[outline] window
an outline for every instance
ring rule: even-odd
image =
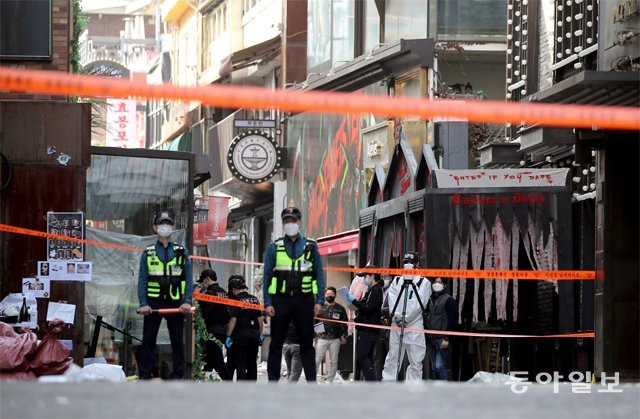
[[[505,36],[507,15],[507,2],[503,0],[437,0],[438,22],[437,26],[438,38],[443,39],[459,39],[474,38],[478,36],[495,36],[503,38]]]
[[[209,9],[202,14],[202,46],[201,69],[205,70],[211,66],[212,57],[215,52],[213,46],[214,41],[218,39],[227,31],[229,26],[227,16],[227,6],[226,1],[212,9]]]
[[[369,51],[374,46],[380,42],[380,17],[374,0],[366,0],[364,7],[364,50]]]
[[[355,13],[353,0],[308,0],[307,67],[309,73],[327,72],[336,61],[347,61],[353,59],[355,43],[354,34],[354,17]]]
[[[1,0],[0,5],[0,58],[5,59],[49,59],[51,55],[51,0],[43,0],[20,1],[12,0]]]
[[[245,14],[259,3],[262,0],[244,0],[243,7],[243,15]]]
[[[402,39],[421,39],[427,37],[428,0],[388,0],[385,4],[385,42],[390,43]]]

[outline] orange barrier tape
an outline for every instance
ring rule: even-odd
[[[550,335],[537,335],[503,334],[488,333],[468,332],[461,332],[423,329],[409,328],[405,327],[404,331],[417,332],[427,334],[439,335],[456,336],[479,337],[506,338],[589,338],[595,338],[595,332],[586,332]],[[329,319],[316,317],[315,319],[317,320],[333,322],[350,325],[359,326],[388,330],[401,330],[401,328],[396,326],[375,325]]]
[[[460,332],[422,329],[406,328],[403,330],[407,331],[438,335],[457,336],[483,337],[504,338],[591,338],[595,337],[593,332],[576,333],[553,335],[525,335],[503,334],[495,334],[472,332]],[[233,299],[220,297],[207,294],[197,293],[193,293],[193,299],[213,303],[249,309],[264,310],[264,306],[255,304],[247,303]],[[343,321],[319,317],[315,317],[315,320],[332,322],[356,326],[361,326],[378,329],[391,330],[401,330],[400,327],[357,323],[352,321]]]
[[[425,268],[410,270],[391,268],[359,268],[337,267],[324,267],[325,271],[352,272],[362,272],[395,275],[418,275],[432,277],[465,278],[476,278],[481,279],[492,278],[522,280],[596,280],[596,271],[571,271],[567,270],[551,271],[529,271],[507,270],[475,270],[441,269]],[[73,241],[87,244],[114,248],[131,251],[142,252],[144,249],[63,236],[29,229],[0,224],[0,231],[35,236],[39,237]],[[264,264],[257,262],[250,262],[191,255],[190,259],[205,260],[227,263],[252,265],[259,266]]]
[[[252,304],[229,298],[220,297],[207,294],[199,293],[192,293],[192,298],[199,301],[203,301],[213,303],[217,303],[225,305],[243,308],[248,309],[254,309],[262,311],[265,309],[263,305]]]
[[[144,249],[101,242],[53,234],[36,230],[29,229],[2,224],[0,224],[0,231],[46,238],[50,238],[94,245],[131,251],[142,252]]]
[[[362,272],[395,275],[417,275],[431,277],[465,278],[492,279],[535,280],[594,280],[596,277],[596,271],[577,271],[571,270],[545,271],[541,270],[535,271],[509,270],[476,270],[444,269],[422,268],[410,270],[390,268],[356,268],[334,267],[323,268],[328,271],[349,272]]]
[[[332,92],[277,90],[246,86],[234,86],[218,84],[203,86],[150,85],[143,82],[96,76],[71,74],[59,72],[18,69],[0,67],[0,90],[59,95],[71,95],[85,97],[130,97],[174,99],[184,101],[196,101],[205,105],[228,108],[270,109],[275,108],[292,112],[312,111],[338,114],[349,113],[353,114],[362,113],[390,116],[409,116],[427,119],[447,117],[464,119],[475,122],[526,124],[575,128],[625,130],[640,130],[640,114],[636,108],[622,107],[491,101],[432,100],[406,97],[393,97]]]

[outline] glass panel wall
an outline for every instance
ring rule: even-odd
[[[307,64],[308,73],[314,73],[327,72],[336,61],[347,61],[354,58],[355,39],[354,24],[355,6],[353,0],[308,0]]]
[[[189,160],[183,160],[94,154],[87,173],[86,238],[98,242],[115,244],[124,247],[142,249],[155,243],[156,236],[151,227],[153,214],[158,209],[172,208],[176,213],[176,231],[172,236],[172,241],[185,245],[188,227],[192,220],[190,208],[193,202],[189,176]],[[142,317],[134,313],[138,306],[137,283],[141,251],[91,245],[86,247],[87,260],[93,262],[93,280],[85,284],[85,342],[88,346],[95,328],[95,320],[99,315],[105,323],[131,335],[130,339],[118,330],[102,328],[96,351],[96,357],[105,357],[108,362],[123,365],[126,375],[136,374],[135,355],[142,333]],[[161,374],[169,372],[162,365],[171,365],[170,358],[168,362],[162,361],[170,352],[168,333],[163,323],[158,338],[161,360]]]
[[[427,37],[428,15],[428,0],[387,0],[385,7],[385,42],[390,43],[402,39],[421,39]]]
[[[374,0],[366,0],[364,6],[364,20],[365,18],[364,27],[365,32],[364,35],[364,50],[369,51],[372,47],[380,42],[380,17]]]

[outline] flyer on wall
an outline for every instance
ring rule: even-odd
[[[84,237],[83,233],[84,225],[82,212],[47,212],[47,232],[51,234],[80,239]],[[67,240],[56,238],[47,238],[47,257],[48,261],[62,260],[69,261],[84,261],[84,244],[71,240]]]
[[[92,277],[92,262],[77,262],[55,261],[38,261],[38,275],[41,280],[72,281],[91,281]]]
[[[23,278],[22,283],[22,293],[25,294],[30,293],[36,298],[49,298],[50,294],[50,279],[42,277],[36,277],[34,278]]]

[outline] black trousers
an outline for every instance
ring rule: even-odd
[[[205,357],[206,364],[204,370],[209,371],[215,370],[222,380],[231,380],[232,377],[227,368],[224,361],[224,357],[222,349],[215,341],[207,341],[205,345],[206,354]],[[214,335],[214,337],[224,344],[227,335]]]
[[[185,369],[185,356],[183,339],[184,331],[184,314],[169,314],[161,315],[157,313],[152,313],[143,317],[143,332],[142,343],[138,353],[138,361],[139,375],[140,379],[151,379],[155,365],[157,335],[163,318],[166,319],[172,350],[173,371],[170,375],[169,379],[180,379],[184,377]],[[148,303],[152,309],[171,308],[179,308],[180,302],[153,301]]]
[[[366,381],[378,381],[373,362],[373,353],[376,342],[379,336],[379,330],[371,330],[363,329],[357,331],[358,333],[356,352],[356,361]]]
[[[267,365],[268,377],[270,381],[278,381],[280,377],[282,353],[285,338],[291,321],[295,325],[299,344],[301,361],[307,382],[316,382],[315,348],[313,347],[314,327],[313,312],[316,298],[311,294],[304,294],[291,296],[282,294],[272,295],[272,303],[275,310],[275,316],[271,318],[271,340],[269,348],[269,355]]]
[[[259,345],[258,341],[240,344],[236,344],[235,341],[232,346],[233,350],[231,352],[237,375],[237,380],[242,380],[257,381],[257,357]]]

